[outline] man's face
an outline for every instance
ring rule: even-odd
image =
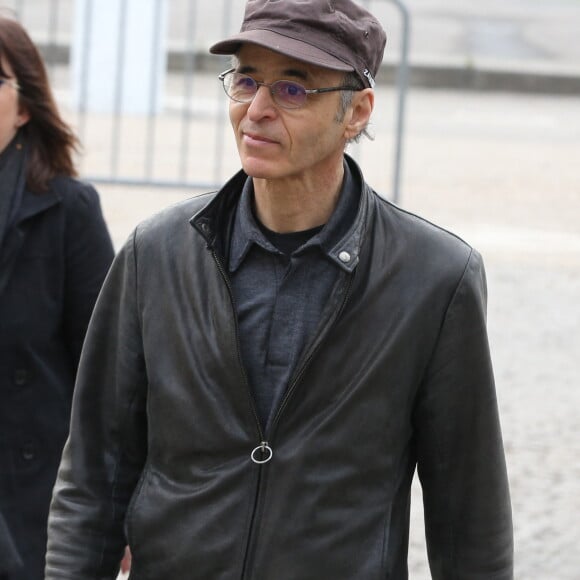
[[[230,118],[235,134],[237,145],[243,168],[252,177],[272,180],[283,179],[304,179],[335,170],[337,164],[341,164],[345,143],[345,121],[337,121],[340,102],[340,91],[308,96],[305,105],[298,109],[285,109],[275,103],[268,87],[260,87],[251,103],[230,102]],[[289,80],[301,83],[306,89],[340,86],[344,77],[343,73],[310,65],[251,44],[243,45],[238,55],[239,61],[236,71],[250,76],[257,81],[270,84],[280,80]]]

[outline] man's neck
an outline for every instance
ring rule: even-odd
[[[318,175],[308,180],[287,179],[283,180],[253,179],[255,199],[255,209],[257,217],[264,226],[274,232],[283,233],[302,231],[308,230],[325,224],[329,219],[337,205],[344,175],[344,169],[341,163],[332,174],[323,176]]]

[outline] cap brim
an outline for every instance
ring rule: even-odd
[[[246,30],[213,45],[209,48],[210,53],[227,55],[236,54],[243,43],[254,44],[295,59],[333,70],[344,71],[354,71],[353,67],[337,58],[305,42],[265,29]]]

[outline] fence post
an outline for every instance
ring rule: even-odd
[[[410,14],[408,9],[402,0],[391,0],[401,12],[402,24],[401,57],[397,73],[398,101],[396,133],[396,141],[393,184],[393,201],[399,204],[401,193],[401,184],[403,145],[404,127],[406,107],[406,97],[409,81],[409,64],[408,60],[409,50],[410,24]]]
[[[153,111],[157,113],[161,106],[166,66],[165,28],[166,16],[166,0],[75,0],[75,22],[72,58],[73,70],[73,98],[76,106],[84,111],[99,112],[120,112],[132,114],[149,114]],[[125,31],[121,33],[120,24],[124,20]]]

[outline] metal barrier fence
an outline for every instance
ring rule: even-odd
[[[209,55],[206,48],[214,41],[237,31],[242,18],[245,0],[120,0],[15,0],[2,3],[24,24],[43,53],[61,109],[76,130],[85,147],[80,166],[83,177],[96,183],[172,187],[213,190],[238,168],[238,161],[229,132],[226,101],[215,75],[228,65],[227,59]],[[373,117],[379,143],[371,144],[391,153],[385,156],[377,178],[395,202],[400,199],[406,98],[408,87],[409,12],[403,0],[361,0],[385,25],[388,37],[387,56],[378,79],[377,96],[396,101],[394,122],[389,124],[382,108],[378,121]],[[365,144],[360,144],[350,151],[355,158],[364,156]],[[130,92],[141,102],[135,107],[127,101]],[[97,94],[109,90],[105,106]],[[114,45],[114,61],[103,61],[105,53],[110,57]],[[399,51],[393,56],[393,36]],[[135,43],[140,43],[140,52],[135,52]],[[391,173],[390,185],[386,179],[386,173]]]

